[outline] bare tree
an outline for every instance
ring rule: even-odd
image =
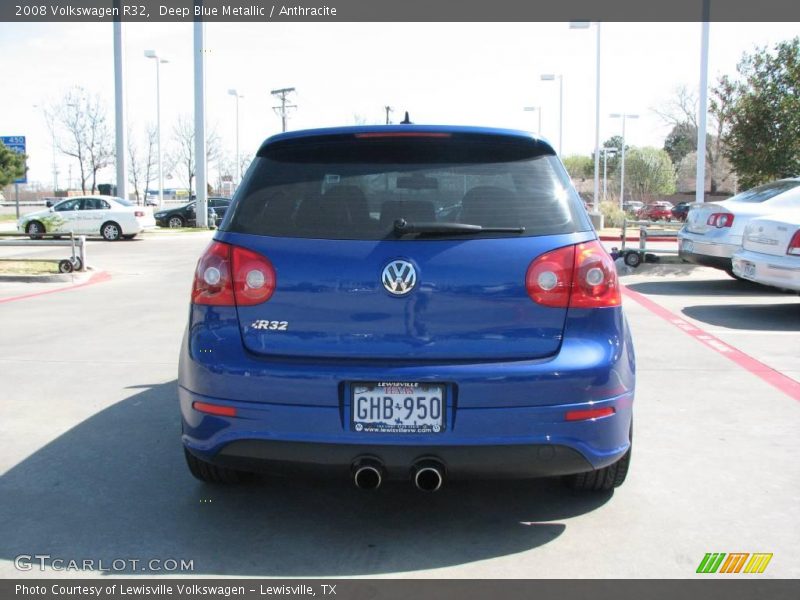
[[[192,196],[193,184],[196,169],[195,158],[195,134],[194,125],[190,117],[184,115],[179,117],[173,131],[172,139],[175,146],[170,158],[176,168],[180,167],[182,171],[182,176],[188,185],[190,198]],[[207,135],[206,142],[206,163],[213,163],[219,159],[221,152],[220,138],[215,128],[211,127]]]
[[[682,160],[697,149],[698,121],[699,100],[696,93],[685,85],[675,88],[674,95],[660,106],[651,110],[672,128],[665,142],[665,148],[670,154],[676,169]],[[724,156],[724,133],[730,118],[730,103],[715,89],[710,104],[708,130],[706,144],[706,161],[710,175],[710,193],[715,194],[721,185],[729,181],[733,176],[732,168]]]
[[[148,124],[145,133],[145,140],[144,149],[139,145],[138,140],[129,129],[127,137],[129,162],[128,176],[130,182],[133,186],[137,204],[141,202],[140,189],[144,194],[146,200],[146,193],[150,183],[153,179],[157,161],[156,150],[157,137],[155,128],[152,124]]]
[[[97,172],[113,163],[114,158],[113,139],[108,126],[105,106],[97,94],[92,95],[83,88],[77,86],[68,90],[61,102],[47,110],[47,120],[50,125],[58,148],[62,153],[75,159],[78,163],[82,192],[87,193],[87,184],[91,182],[90,192],[94,193],[97,187]]]

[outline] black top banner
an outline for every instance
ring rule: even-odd
[[[197,20],[216,22],[316,21],[322,22],[521,22],[594,21],[619,22],[673,22],[728,21],[733,22],[800,21],[800,2],[788,0],[673,0],[658,2],[647,0],[314,0],[307,2],[279,2],[260,0],[3,0],[0,4],[0,22],[191,22]]]

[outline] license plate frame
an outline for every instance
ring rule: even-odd
[[[361,434],[397,434],[401,435],[418,434],[439,434],[447,431],[447,387],[445,383],[369,381],[371,382],[352,382],[349,386],[349,398],[350,404],[349,419],[350,431]],[[388,409],[387,398],[391,400],[391,408]],[[375,399],[379,400],[376,408]],[[365,418],[364,409],[368,413]]]

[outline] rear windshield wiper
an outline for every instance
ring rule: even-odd
[[[394,232],[399,235],[413,234],[434,235],[466,235],[480,233],[525,233],[525,227],[488,227],[472,224],[448,222],[428,222],[410,223],[403,219],[399,219],[394,222]]]

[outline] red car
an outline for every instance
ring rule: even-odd
[[[645,206],[639,213],[639,218],[653,221],[664,220],[668,221],[672,219],[672,210],[673,206],[671,203],[664,201],[660,201]]]

